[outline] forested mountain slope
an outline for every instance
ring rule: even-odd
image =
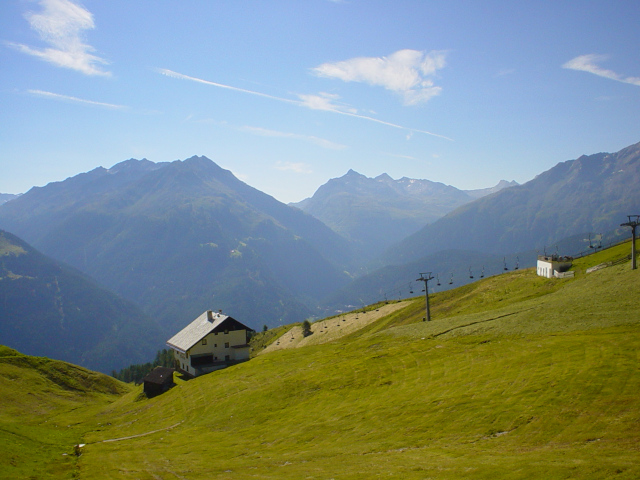
[[[157,323],[145,314],[134,304],[97,285],[93,280],[73,268],[45,256],[12,234],[0,230],[0,343],[19,350],[26,354],[44,356],[69,362],[106,373],[133,363],[140,363],[151,357],[164,342],[163,331]]]
[[[245,184],[204,156],[159,165],[145,160],[128,160],[108,169],[101,168],[40,188],[34,188],[20,197],[0,206],[0,226],[23,237],[45,253],[76,267],[114,291],[134,302],[172,331],[183,326],[207,308],[223,309],[255,327],[303,318],[311,312],[315,301],[348,281],[344,270],[352,255],[348,242],[313,217],[288,206]]]

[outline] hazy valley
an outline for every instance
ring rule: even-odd
[[[353,171],[320,187],[314,196],[297,205],[320,218],[278,201],[244,183],[205,157],[158,164],[145,160],[128,160],[108,169],[100,168],[28,192],[0,205],[0,228],[6,229],[5,243],[33,253],[26,255],[4,252],[3,293],[7,302],[2,342],[29,353],[49,355],[108,372],[151,357],[169,336],[208,308],[220,309],[242,319],[255,330],[315,318],[381,301],[411,297],[421,287],[415,281],[420,271],[433,271],[432,291],[442,291],[509,270],[534,266],[536,252],[575,254],[589,250],[589,242],[610,242],[629,233],[618,224],[640,205],[636,186],[639,173],[640,144],[636,144],[614,154],[597,154],[562,163],[522,185],[504,183],[485,191],[467,192],[425,180],[368,178]],[[126,301],[111,296],[109,302],[143,310],[132,314],[109,313],[105,319],[96,311],[108,312],[108,307],[79,307],[76,293],[56,274],[29,274],[25,262],[45,258],[22,241],[54,259],[48,263],[65,262]],[[51,325],[64,337],[52,344],[19,334],[30,324]],[[81,332],[85,339],[100,339],[99,346],[79,347],[72,338]],[[100,349],[104,364],[86,360],[90,350]],[[398,241],[382,253],[384,236]],[[45,299],[41,302],[25,302],[29,295]],[[414,230],[421,224],[425,225],[405,238],[399,233]],[[68,328],[80,321],[84,330]],[[134,348],[130,330],[138,332]],[[40,287],[22,287],[31,283]]]

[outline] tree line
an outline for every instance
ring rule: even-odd
[[[155,358],[152,362],[141,364],[133,364],[120,370],[118,373],[116,370],[112,370],[111,376],[126,383],[135,382],[136,384],[141,382],[144,377],[153,370],[156,366],[160,366],[173,368],[175,365],[173,350],[169,349],[162,349],[157,352]]]

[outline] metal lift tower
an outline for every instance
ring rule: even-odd
[[[625,226],[631,227],[632,231],[632,254],[631,252],[632,260],[632,269],[636,270],[636,228],[640,223],[640,215],[628,215],[628,222],[620,225]]]
[[[425,320],[430,321],[431,320],[430,315],[429,294],[428,287],[428,281],[434,279],[430,272],[426,273],[420,273],[420,278],[415,281],[420,281],[424,282],[425,286],[426,311],[426,315]]]

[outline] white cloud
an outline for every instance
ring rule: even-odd
[[[283,171],[292,171],[299,174],[309,174],[313,173],[309,165],[301,162],[286,162],[278,161],[274,167],[275,169]]]
[[[504,68],[500,70],[499,70],[496,75],[498,77],[502,76],[511,75],[515,73],[516,72],[515,68]]]
[[[286,132],[282,132],[258,127],[244,126],[239,129],[256,135],[267,137],[287,138],[305,141],[324,148],[338,150],[346,148],[345,145],[338,144],[325,139],[313,136]]]
[[[123,105],[119,105],[106,103],[83,99],[71,96],[64,95],[40,90],[28,90],[27,92],[33,95],[56,100],[67,101],[78,103],[86,105],[99,107],[111,109],[127,109],[128,107]]]
[[[386,155],[396,158],[399,158],[413,160],[418,160],[417,158],[412,156],[399,154],[390,153],[386,153]]]
[[[312,69],[313,73],[321,77],[336,78],[348,82],[363,82],[375,86],[381,86],[400,95],[405,105],[414,105],[426,102],[433,97],[440,94],[442,88],[435,85],[429,77],[433,77],[437,72],[445,66],[445,53],[441,51],[432,51],[428,53],[409,49],[404,49],[396,52],[387,57],[359,57],[334,63],[326,63]]]
[[[40,13],[29,12],[25,15],[33,30],[37,32],[42,40],[51,46],[48,48],[40,49],[21,44],[10,43],[10,45],[22,52],[39,58],[60,67],[72,69],[88,75],[111,76],[110,72],[102,70],[98,65],[109,63],[107,61],[93,54],[95,48],[83,42],[82,33],[95,27],[92,13],[70,0],[40,0],[40,4],[43,9]]]
[[[341,97],[335,94],[330,94],[325,92],[321,92],[317,95],[309,94],[299,94],[298,97],[300,100],[299,104],[309,109],[329,111],[340,113],[357,114],[357,109],[341,104],[334,103]]]
[[[563,68],[592,73],[598,76],[625,83],[640,86],[640,77],[625,77],[613,71],[602,68],[597,64],[609,58],[605,55],[589,54],[576,57],[562,65]]]

